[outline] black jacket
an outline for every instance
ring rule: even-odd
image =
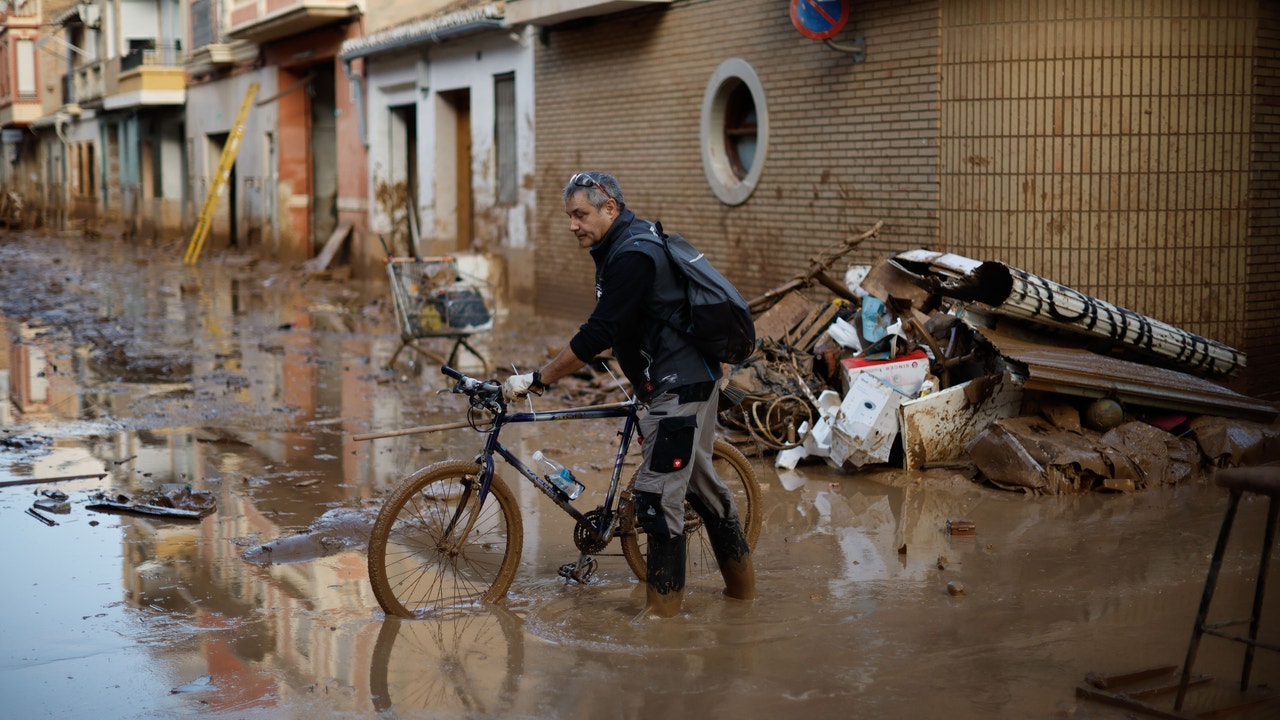
[[[686,311],[682,281],[673,273],[662,245],[637,236],[655,237],[657,228],[625,208],[605,235],[590,251],[595,263],[597,303],[591,315],[570,342],[570,347],[578,357],[589,361],[610,346],[621,368],[641,400],[679,387],[716,380],[721,376],[719,364],[708,361],[683,335],[664,322],[663,318],[677,318]]]

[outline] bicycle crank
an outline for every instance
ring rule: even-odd
[[[604,550],[612,539],[615,522],[612,518],[604,532],[599,530],[603,513],[602,509],[598,508],[584,514],[584,518],[575,525],[573,537],[575,545],[583,554],[598,553]]]
[[[559,575],[569,581],[586,584],[594,574],[597,568],[597,561],[592,557],[587,555],[583,555],[578,562],[572,562],[561,565],[558,571]]]

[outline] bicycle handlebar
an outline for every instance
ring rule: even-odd
[[[494,412],[499,412],[505,408],[505,402],[502,392],[502,385],[495,380],[488,380],[482,381],[472,378],[453,368],[446,365],[441,368],[443,374],[457,380],[451,392],[465,394],[471,399],[473,406],[483,407]]]

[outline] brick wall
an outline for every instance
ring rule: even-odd
[[[538,312],[585,318],[592,304],[590,257],[577,250],[564,218],[560,191],[572,172],[595,169],[617,174],[630,209],[692,239],[750,298],[804,270],[810,257],[884,219],[881,237],[850,258],[866,262],[896,250],[935,245],[937,232],[937,2],[857,2],[852,24],[834,39],[846,44],[858,32],[867,36],[865,63],[800,35],[790,22],[787,3],[774,0],[712,0],[674,3],[664,9],[632,11],[552,29],[537,50],[537,150],[538,214],[533,236],[536,247]],[[723,204],[712,194],[703,171],[699,141],[701,105],[708,81],[721,62],[734,56],[751,64],[760,78],[768,107],[770,141],[763,175],[751,199],[735,208]]]
[[[1035,0],[855,2],[852,22],[835,41],[866,37],[865,63],[798,34],[780,0],[694,0],[562,25],[545,33],[537,51],[537,151],[536,288],[538,312],[584,319],[592,305],[590,260],[568,234],[558,193],[575,170],[604,170],[618,175],[631,209],[693,239],[750,298],[806,269],[808,258],[883,219],[881,236],[848,258],[862,263],[913,247],[939,248],[985,260],[1001,260],[1241,349],[1249,354],[1249,370],[1231,386],[1259,397],[1280,392],[1280,150],[1275,141],[1280,120],[1280,9],[1259,0],[1158,5],[1120,0],[1125,12],[1103,12],[1098,4]],[[741,206],[726,206],[713,195],[702,170],[699,137],[701,103],[709,78],[722,61],[735,56],[751,64],[760,78],[768,105],[770,139],[763,176],[753,196]]]
[[[1253,105],[1248,227],[1249,239],[1247,264],[1248,270],[1246,307],[1248,360],[1248,387],[1254,394],[1280,400],[1280,5],[1263,2],[1259,19],[1253,75]]]
[[[989,0],[981,3],[944,2],[942,14],[940,220],[944,249],[978,259],[998,259],[1122,306],[1249,352],[1246,338],[1250,114],[1254,99],[1250,82],[1257,9],[1252,0],[1226,0],[1208,5],[1182,1],[1152,4],[1137,0],[1113,0],[1110,13],[1058,0]]]

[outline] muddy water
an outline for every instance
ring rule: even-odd
[[[227,718],[328,717],[778,717],[1121,718],[1125,712],[1074,695],[1087,672],[1116,673],[1181,662],[1226,498],[1219,489],[1200,485],[1136,494],[1036,499],[984,488],[949,473],[843,472],[815,464],[779,475],[762,460],[764,527],[756,554],[760,599],[754,603],[727,602],[713,583],[692,583],[682,616],[662,623],[632,623],[644,595],[622,558],[605,554],[593,583],[567,586],[555,569],[576,558],[569,521],[541,496],[509,476],[526,516],[523,565],[505,604],[426,621],[384,620],[369,589],[362,546],[367,519],[402,475],[433,460],[473,455],[480,437],[468,429],[355,443],[353,433],[453,421],[465,410],[430,364],[383,366],[401,344],[382,287],[320,281],[226,256],[183,269],[181,248],[12,236],[0,238],[0,261],[10,405],[0,420],[0,481],[43,479],[43,483],[1,488],[0,684],[6,717],[160,718],[194,713]],[[615,429],[607,423],[576,422],[512,429],[510,446],[527,453],[541,447],[573,467],[590,488],[576,504],[590,508],[600,501]],[[218,511],[198,522],[89,511],[91,494],[137,496],[169,482],[214,494]],[[1265,507],[1246,501],[1224,566],[1215,615],[1242,617],[1252,592]],[[573,325],[506,318],[473,343],[497,362],[527,364]],[[1209,638],[1196,667],[1228,681],[1238,673],[1239,649]],[[66,492],[70,509],[47,526],[24,513],[43,490]],[[1254,669],[1254,682],[1280,684],[1280,661],[1263,652]],[[1261,634],[1280,640],[1280,591],[1273,588]],[[946,520],[973,520],[976,536],[949,536]]]

